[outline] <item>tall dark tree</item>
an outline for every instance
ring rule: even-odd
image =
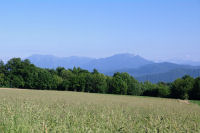
[[[195,79],[193,87],[191,91],[190,92],[190,99],[199,100],[200,100],[200,77],[199,77]]]
[[[110,88],[109,87],[109,92],[115,94],[122,94],[126,95],[127,93],[128,86],[127,85],[125,81],[123,81],[122,76],[121,78],[120,73],[115,73],[111,81]]]
[[[0,87],[4,87],[8,85],[6,77],[6,71],[5,67],[4,62],[0,60]]]
[[[194,79],[191,77],[187,75],[185,76],[181,79],[180,78],[176,80],[172,83],[172,90],[171,88],[172,97],[176,98],[185,99],[189,99],[189,93],[192,89],[193,87]]]
[[[118,73],[119,76],[120,74],[120,76],[127,85],[128,89],[127,87],[127,94],[130,95],[141,95],[142,93],[141,87],[139,82],[127,73]]]
[[[106,78],[103,74],[97,73],[93,73],[92,78],[92,87],[91,85],[92,89],[92,92],[99,93],[106,93],[107,91],[107,87]]]
[[[63,67],[58,67],[57,66],[56,71],[58,75],[58,76],[62,76],[62,72],[66,69]]]

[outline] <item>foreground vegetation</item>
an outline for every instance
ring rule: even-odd
[[[70,69],[66,70],[65,68],[59,67],[56,70],[52,69],[45,69],[39,68],[31,64],[29,60],[22,60],[19,58],[13,58],[6,63],[5,65],[1,60],[0,65],[0,87],[19,88],[37,89],[54,90],[65,90],[83,92],[99,93],[114,94],[126,95],[147,96],[162,97],[199,100],[200,98],[200,77],[195,79],[189,76],[185,76],[176,80],[172,83],[161,83],[153,84],[149,82],[143,82],[145,83],[138,82],[135,78],[131,76],[127,73],[116,73],[112,76],[106,76],[103,74],[99,73],[96,69],[92,72],[78,68]]]
[[[32,132],[37,133],[46,132],[44,133],[53,132],[69,132],[73,133],[84,132],[154,132],[193,132],[200,133],[200,106],[190,103],[190,104],[185,101],[169,99],[142,97],[123,96],[115,95],[95,94],[74,92],[33,90],[13,89],[0,89],[0,132],[4,133],[10,132],[21,133],[25,132],[30,133]]]
[[[190,102],[197,104],[200,106],[200,101],[196,100],[191,100]]]

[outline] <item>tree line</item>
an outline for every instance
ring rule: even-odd
[[[173,83],[168,83],[160,82],[156,84],[147,81],[145,82],[140,82],[138,81],[127,73],[121,73],[117,72],[112,76],[107,76],[99,72],[95,69],[91,72],[83,69],[74,67],[73,69],[66,69],[62,67],[58,67],[57,69],[46,69],[37,67],[28,60],[22,60],[19,58],[14,58],[9,60],[5,65],[3,61],[0,61],[0,87],[19,88],[49,90],[72,91],[85,92],[96,93],[113,94],[128,95],[143,96],[164,97],[168,98],[189,99],[200,100],[200,77],[194,78],[187,75],[181,78],[177,79]]]

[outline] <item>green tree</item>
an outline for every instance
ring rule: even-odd
[[[106,93],[107,91],[107,87],[106,78],[103,74],[97,73],[93,73],[92,78],[92,85],[91,83],[92,87],[91,85],[92,89],[91,92],[98,93]]]
[[[155,96],[158,97],[169,97],[171,92],[170,93],[170,89],[169,86],[163,83],[159,83],[156,85],[155,92],[156,92]]]
[[[176,98],[185,99],[189,99],[189,93],[192,89],[193,88],[194,80],[193,78],[187,75],[185,76],[181,79],[180,78],[176,80],[172,83],[172,90],[171,88],[172,97]]]
[[[122,76],[121,78],[120,73],[115,73],[111,81],[111,83],[109,89],[109,93],[118,94],[122,94],[126,95],[127,93],[127,89],[128,87],[125,81],[123,81]]]
[[[119,73],[117,74],[121,76],[120,77],[124,80],[122,81],[126,82],[128,88],[127,89],[127,94],[130,95],[141,95],[142,93],[141,87],[139,82],[127,73]]]
[[[0,87],[4,87],[7,86],[6,77],[5,75],[6,73],[4,62],[0,60]]]
[[[72,77],[75,75],[71,72],[73,71],[63,69],[59,70],[58,69],[56,70],[61,72],[58,72],[58,76],[59,74],[63,80],[63,82],[62,82],[60,87],[62,87],[59,89],[64,90],[73,90],[69,88],[72,88],[72,83],[71,85],[72,81],[71,83]]]
[[[38,69],[38,77],[36,83],[37,81],[37,88],[42,89],[48,89],[46,90],[54,89],[53,86],[54,88],[53,76],[47,71],[49,70],[43,69]]]
[[[4,62],[0,60],[0,73],[4,73],[5,71],[5,67]]]
[[[199,100],[200,100],[200,77],[199,77],[195,79],[193,87],[191,91],[190,92],[190,99]]]
[[[38,77],[38,72],[36,67],[32,64],[31,64],[29,60],[23,60],[25,61],[21,61],[21,70],[18,75],[21,75],[25,83],[24,88],[26,88],[35,89],[36,87],[36,80]]]
[[[57,67],[56,70],[58,76],[62,76],[63,71],[65,71],[65,68],[63,67]]]
[[[4,87],[5,85],[5,77],[4,73],[0,73],[0,87]]]
[[[62,88],[63,79],[57,75],[53,74],[55,75],[52,75],[52,79],[53,77],[52,82],[52,88],[57,90],[61,90],[62,89],[61,86]]]
[[[93,74],[99,74],[99,73],[97,69],[93,69],[92,75]]]
[[[85,79],[86,77],[85,91],[86,92],[92,92],[93,90],[93,75],[90,73],[86,74],[86,75]]]
[[[142,86],[143,94],[141,95],[148,96],[155,96],[157,92],[156,91],[156,86],[157,88],[156,84],[152,84],[151,82],[147,81],[143,83]]]
[[[70,81],[66,79],[63,79],[63,80],[60,86],[59,90],[67,90],[65,91],[69,90],[70,86]]]
[[[24,88],[25,83],[22,77],[21,76],[17,76],[13,75],[11,78],[11,82],[9,83],[11,83],[11,87],[16,88]]]

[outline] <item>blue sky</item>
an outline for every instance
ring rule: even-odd
[[[109,56],[118,53],[129,53],[138,54],[148,59],[155,60],[164,60],[178,58],[200,61],[200,0],[124,0],[70,0],[72,1],[64,0],[6,0],[0,2],[0,58],[4,59],[12,57],[26,57],[32,54],[50,54],[58,56],[81,56],[96,57],[96,58]]]

